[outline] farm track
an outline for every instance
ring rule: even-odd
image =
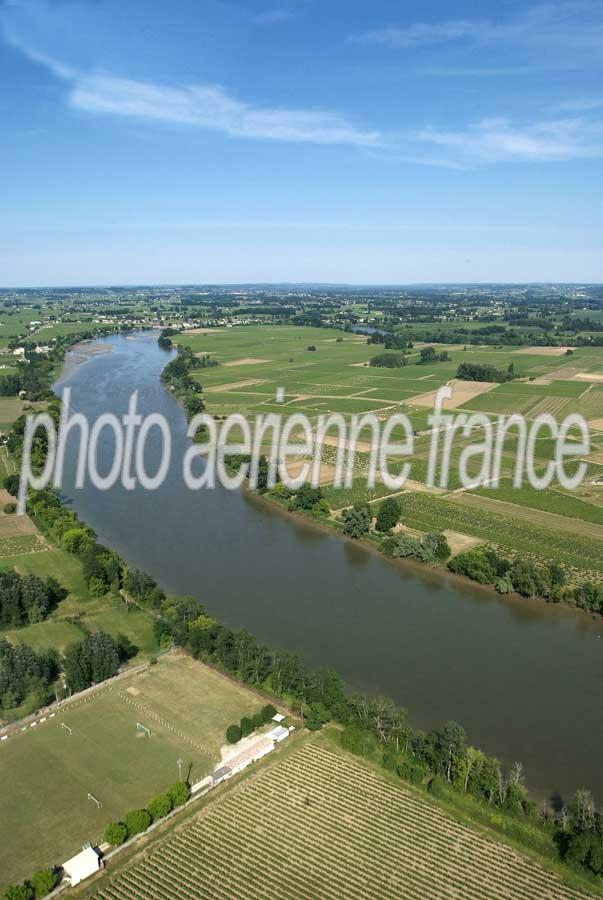
[[[167,900],[281,898],[288,900],[355,898],[476,898],[554,898],[574,900],[585,895],[568,887],[547,871],[510,848],[452,820],[434,804],[400,786],[393,785],[360,761],[309,741],[282,761],[275,762],[222,798],[209,805],[204,814],[112,879],[95,896],[100,900]]]

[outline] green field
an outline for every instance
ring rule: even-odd
[[[567,900],[585,896],[539,864],[485,834],[457,822],[425,796],[391,780],[365,762],[348,755],[323,740],[309,740],[283,750],[234,790],[221,791],[192,822],[163,838],[130,864],[112,861],[96,887],[89,885],[85,895],[103,900],[136,900],[140,897],[168,900],[175,898],[284,898],[338,898],[545,897]]]
[[[578,348],[572,354],[531,348],[437,345],[437,350],[447,349],[451,360],[431,365],[417,365],[420,345],[411,352],[408,365],[397,369],[372,368],[366,363],[384,347],[367,344],[365,338],[333,329],[284,326],[253,326],[180,334],[176,339],[200,354],[210,354],[220,365],[196,371],[195,376],[204,387],[207,410],[217,416],[239,411],[251,419],[270,412],[305,413],[313,424],[320,414],[340,412],[347,421],[354,413],[375,412],[382,421],[395,412],[406,412],[415,431],[425,435],[415,438],[410,480],[421,483],[426,481],[430,440],[428,418],[431,410],[415,400],[453,379],[461,362],[494,364],[502,371],[512,364],[518,379],[495,386],[462,404],[459,412],[484,412],[493,420],[500,414],[523,413],[529,420],[548,412],[559,420],[575,411],[592,421],[590,467],[586,481],[572,494],[565,493],[554,480],[546,492],[524,486],[516,491],[511,482],[516,460],[517,438],[510,432],[503,449],[500,489],[484,487],[472,493],[472,508],[446,502],[446,496],[413,494],[404,504],[403,522],[414,528],[447,528],[495,542],[508,549],[544,557],[558,552],[565,565],[600,572],[603,535],[603,486],[600,474],[603,460],[603,387],[596,379],[603,376],[603,348]],[[334,447],[326,446],[322,450],[323,489],[333,511],[359,501],[372,501],[389,493],[382,483],[369,490],[364,482],[370,455],[363,446],[356,452],[353,488],[336,490],[329,482],[336,455]],[[448,481],[444,486],[449,493],[462,489],[457,466],[463,448],[480,437],[454,435]],[[555,443],[545,428],[536,440],[536,468],[540,470],[554,455]],[[513,509],[543,514],[536,524],[521,514],[513,521]],[[505,502],[498,516],[487,503],[493,497]],[[285,403],[274,403],[277,386],[285,389]],[[481,459],[469,464],[469,473],[478,475]],[[389,466],[393,473],[402,464],[398,461]],[[452,494],[451,501],[463,495]]]
[[[0,745],[0,764],[2,772],[11,776],[0,779],[0,805],[2,809],[2,840],[0,844],[0,885],[22,880],[43,865],[59,864],[80,849],[85,840],[100,841],[106,823],[145,803],[179,779],[176,759],[182,758],[193,782],[206,775],[219,760],[226,726],[257,710],[261,702],[253,694],[188,657],[169,654],[157,664],[63,706],[54,717],[22,732],[18,729]],[[138,721],[151,729],[151,738],[144,737],[136,727]],[[100,809],[86,797],[89,791],[103,804]],[[73,733],[62,727],[62,723],[69,725]]]

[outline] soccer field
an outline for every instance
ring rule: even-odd
[[[226,726],[257,710],[261,704],[256,696],[188,657],[170,655],[147,669],[99,690],[85,699],[66,705],[55,717],[10,737],[0,745],[0,807],[2,811],[2,839],[0,843],[0,888],[28,876],[39,867],[62,863],[87,841],[98,842],[107,823],[140,806],[178,780],[177,758],[184,760],[183,775],[190,773],[192,781],[205,776],[219,760]],[[137,726],[137,721],[151,729],[150,739]],[[87,797],[90,791],[102,804],[100,809]]]

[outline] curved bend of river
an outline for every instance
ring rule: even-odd
[[[453,718],[465,725],[471,742],[506,762],[522,760],[529,785],[542,795],[557,791],[565,795],[584,784],[603,800],[603,774],[599,760],[603,741],[603,624],[575,611],[524,600],[504,598],[425,569],[393,565],[368,550],[300,522],[240,492],[221,489],[192,492],[183,483],[180,466],[189,442],[183,410],[160,382],[159,375],[170,356],[158,347],[155,333],[113,337],[72,350],[56,390],[72,388],[72,407],[92,418],[104,411],[124,415],[131,391],[139,389],[139,412],[160,411],[171,425],[173,452],[169,477],[156,492],[115,488],[103,494],[89,485],[78,491],[72,486],[78,436],[68,444],[64,493],[80,516],[129,563],[152,574],[165,590],[199,597],[209,613],[231,626],[245,627],[264,642],[298,652],[308,664],[335,667],[354,689],[388,695],[408,709],[414,726],[429,729]],[[155,472],[159,440],[157,428],[148,443],[148,472]],[[100,472],[108,471],[113,450],[112,438],[99,448]]]

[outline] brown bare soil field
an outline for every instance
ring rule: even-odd
[[[567,349],[574,350],[576,347],[551,347],[533,346],[531,347],[523,347],[512,352],[515,354],[523,354],[547,356],[560,356],[566,353]]]
[[[333,482],[335,474],[335,467],[332,465],[321,461],[320,469],[319,482],[320,485],[329,484]],[[287,469],[291,478],[295,478],[299,473],[303,465],[311,460],[301,457],[303,458],[293,458],[287,460]]]
[[[265,379],[247,379],[238,381],[212,385],[205,388],[205,393],[226,391],[251,386],[260,385],[265,383]]]
[[[270,362],[270,360],[264,358],[247,357],[229,361],[224,363],[224,366],[231,366],[250,365],[261,364]]]
[[[595,373],[586,373],[582,372],[573,376],[574,380],[598,383],[603,382],[603,374]]]
[[[32,520],[26,515],[21,516],[13,515],[2,515],[0,518],[0,538],[29,534],[38,534],[37,529]]]
[[[453,379],[449,383],[453,390],[453,395],[451,399],[444,401],[442,409],[455,409],[477,396],[489,391],[498,385],[496,382],[471,382]],[[410,405],[415,406],[432,408],[434,404],[437,391],[436,390],[409,398],[406,402]]]

